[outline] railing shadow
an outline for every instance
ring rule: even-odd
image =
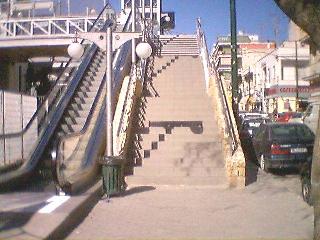
[[[126,197],[127,196],[131,195],[145,192],[150,191],[156,190],[157,189],[153,186],[136,186],[138,187],[134,187],[127,190],[120,195]]]
[[[245,174],[245,185],[247,186],[257,181],[257,177],[259,169],[259,165],[255,156],[255,155],[251,141],[241,141],[241,143],[243,151],[245,158],[246,163]]]

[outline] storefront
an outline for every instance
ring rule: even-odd
[[[310,95],[310,90],[309,86],[299,86],[298,89],[298,99],[297,98],[297,90],[296,86],[288,85],[277,85],[275,86],[271,86],[266,93],[267,109],[268,113],[273,113],[271,112],[277,111],[278,113],[292,111],[300,111],[304,104],[306,102]],[[298,103],[297,105],[297,99]]]

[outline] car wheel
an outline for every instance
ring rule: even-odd
[[[268,169],[266,167],[264,157],[262,154],[260,157],[260,168],[266,172],[268,172]]]
[[[312,204],[311,193],[311,184],[310,179],[306,176],[305,175],[302,179],[302,192],[303,200],[309,204],[310,205]]]

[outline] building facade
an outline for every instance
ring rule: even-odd
[[[259,95],[259,93],[254,91],[253,87],[255,84],[252,78],[252,72],[250,68],[265,55],[270,52],[274,50],[276,46],[275,42],[263,42],[259,41],[259,37],[256,35],[246,35],[239,31],[237,38],[238,46],[237,50],[238,62],[238,77],[239,91],[240,109],[242,110],[248,107],[248,101],[250,101],[250,96]],[[210,57],[211,62],[214,66],[222,80],[224,81],[229,90],[231,90],[231,36],[221,36],[217,38],[217,43],[213,47]]]
[[[307,66],[309,62],[309,47],[298,41],[285,41],[278,48],[263,57],[252,66],[251,68],[253,79],[253,86],[255,91],[261,93],[259,99],[257,99],[257,104],[262,111],[270,113],[277,112],[297,111],[307,100],[310,94],[309,91],[309,82],[302,79],[302,76],[299,75],[299,71]]]

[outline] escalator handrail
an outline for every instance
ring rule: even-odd
[[[64,72],[64,70],[58,77],[54,84],[50,89],[43,101],[31,118],[27,124],[24,129],[18,132],[6,134],[2,134],[0,135],[0,139],[7,138],[12,138],[17,137],[24,134],[26,132],[27,132],[32,125],[33,121],[35,121],[35,120],[39,114],[39,113],[42,109],[46,107],[46,105],[45,104],[54,88],[60,84],[61,77],[63,76]],[[109,5],[107,4],[100,13],[89,29],[89,32],[94,28],[96,23],[97,23],[107,7],[109,7]],[[72,61],[72,57],[71,59],[70,57],[65,67],[65,69],[69,66]],[[85,40],[86,39],[82,39],[80,43],[81,44],[83,44]],[[107,24],[103,25],[106,26],[106,25]]]

